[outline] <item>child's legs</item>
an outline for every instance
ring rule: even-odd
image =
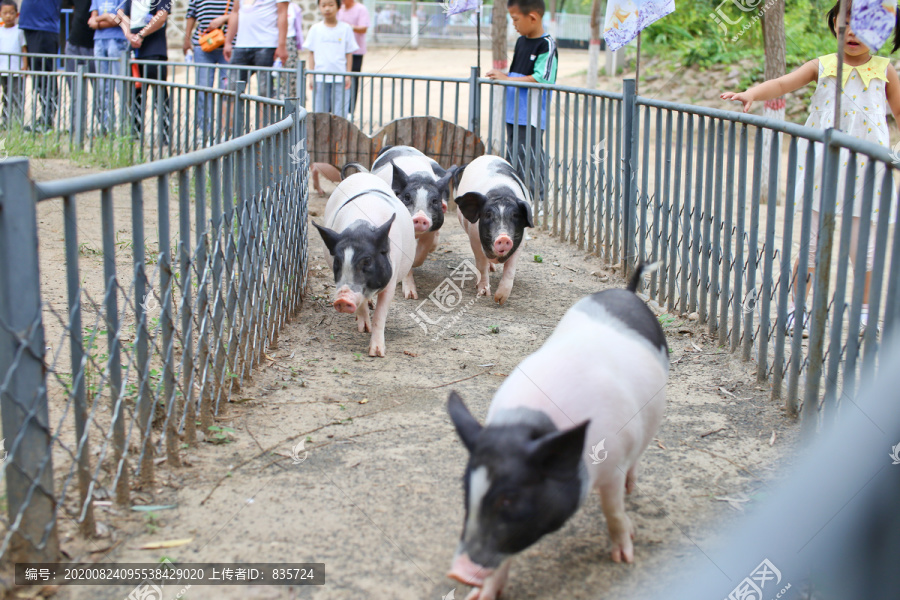
[[[313,112],[329,112],[330,108],[330,95],[326,92],[330,92],[330,85],[322,81],[314,81],[314,89]]]
[[[337,115],[345,118],[348,116],[351,96],[351,90],[345,89],[344,85],[343,78],[335,78],[336,80],[332,85],[332,111]]]
[[[9,128],[12,123],[9,113],[9,107],[12,103],[10,97],[11,89],[13,85],[11,76],[10,78],[7,74],[2,74],[0,77],[0,91],[2,91],[2,98],[0,98],[0,117],[5,128]]]
[[[818,211],[812,211],[808,261],[808,277],[803,296],[807,298],[815,268],[818,237],[819,215]],[[875,244],[875,221],[871,220],[866,255],[866,270],[863,303],[868,305],[871,276],[874,262]],[[851,233],[849,245],[850,263],[851,268],[855,267],[857,255],[860,224],[860,217],[852,217]],[[795,281],[794,292],[796,297],[799,281],[796,275],[799,264],[799,259],[795,264],[794,270],[795,274]]]
[[[869,303],[869,291],[874,263],[875,250],[876,220],[872,219],[869,226],[870,227],[866,251],[866,269],[863,300],[863,304],[867,306]],[[853,222],[851,227],[850,246],[851,265],[855,265],[856,261],[861,220],[861,217],[853,217]]]
[[[24,124],[25,102],[25,89],[26,83],[25,78],[20,76],[12,78],[12,88],[10,94],[11,111],[12,117],[15,123]]]

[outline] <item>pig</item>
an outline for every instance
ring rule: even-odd
[[[380,178],[368,173],[357,173],[342,181],[330,196],[325,208],[324,225],[312,223],[318,230],[328,251],[325,258],[333,270],[336,288],[333,303],[336,311],[356,315],[358,331],[371,333],[369,356],[385,357],[384,329],[388,311],[398,282],[404,279],[411,269],[415,248],[415,239],[412,220],[408,212],[387,184]],[[374,319],[370,319],[368,302],[377,294],[377,300],[374,311]]]
[[[494,600],[506,584],[511,557],[562,526],[584,502],[592,488],[598,491],[612,542],[612,560],[633,562],[633,526],[625,511],[624,494],[633,490],[640,456],[657,433],[665,408],[665,391],[669,366],[667,342],[657,318],[635,294],[644,267],[639,267],[626,289],[606,290],[584,298],[568,310],[543,346],[527,358],[507,377],[491,401],[484,427],[473,417],[456,391],[449,395],[448,412],[458,434],[470,454],[464,477],[465,517],[462,535],[448,576],[475,587],[466,600]]]
[[[474,160],[464,167],[456,190],[459,222],[468,235],[479,275],[476,287],[478,295],[490,295],[490,272],[495,264],[503,264],[503,272],[493,300],[501,305],[508,299],[513,285],[517,261],[522,251],[524,227],[534,227],[531,197],[526,187],[509,162],[498,156],[484,155]]]
[[[435,161],[413,147],[407,146],[388,146],[380,152],[373,164],[371,172],[384,180],[408,209],[413,221],[417,243],[413,267],[418,267],[423,264],[428,254],[435,250],[439,241],[439,231],[444,222],[444,215],[448,209],[449,187],[457,168],[454,164],[446,171]],[[402,282],[405,299],[418,299],[417,291],[412,270]]]

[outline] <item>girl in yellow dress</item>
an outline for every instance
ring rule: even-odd
[[[837,86],[837,54],[831,54],[813,59],[787,75],[764,82],[740,93],[728,92],[721,94],[721,99],[742,101],[744,112],[748,112],[753,102],[772,100],[816,81],[817,85],[810,104],[810,113],[805,126],[820,128],[837,127],[847,134],[890,148],[890,139],[886,113],[889,107],[896,122],[900,123],[900,78],[887,57],[873,56],[867,46],[856,38],[849,26],[851,4],[847,2],[847,24],[845,43],[840,124],[834,124],[834,99]],[[841,170],[839,178],[836,214],[842,214],[845,205],[849,205],[853,221],[850,244],[851,264],[855,264],[861,212],[863,180],[869,157],[857,155],[856,191],[851,198],[845,195],[844,179],[850,151],[841,150]],[[875,196],[873,203],[867,257],[867,269],[860,327],[862,334],[868,322],[869,288],[874,259],[875,235],[880,190],[885,168],[880,164],[876,170]],[[815,169],[809,254],[809,276],[804,294],[808,294],[809,284],[814,269],[819,221],[820,185],[822,177],[823,155],[821,144],[815,144]],[[802,208],[804,184],[803,171],[808,143],[804,138],[798,141],[798,168],[794,209]],[[826,16],[831,33],[836,34],[836,23],[840,3],[836,2]],[[892,52],[900,48],[900,11],[896,18]],[[786,325],[789,334],[793,332],[794,308],[790,306]],[[893,211],[889,222],[894,223],[896,215]],[[795,275],[795,297],[798,292]]]

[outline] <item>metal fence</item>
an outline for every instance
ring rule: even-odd
[[[184,109],[170,112],[171,142],[164,152],[176,156],[88,176],[38,183],[31,180],[27,158],[0,161],[0,406],[6,455],[1,485],[7,507],[0,521],[0,554],[14,561],[57,559],[59,532],[95,535],[94,502],[111,500],[122,506],[130,504],[132,478],[145,486],[154,481],[154,466],[163,460],[177,466],[183,444],[197,444],[198,430],[212,441],[223,434],[214,424],[214,415],[223,413],[233,392],[278,342],[279,331],[299,308],[307,274],[307,191],[306,111],[294,102],[271,100],[238,93],[146,79],[79,73],[73,90],[84,101],[84,81],[152,85],[176,107],[181,96]],[[215,99],[215,137],[204,139],[189,116],[200,93]],[[149,149],[160,139],[164,110],[143,124]],[[88,127],[69,136],[87,146],[104,133]],[[113,123],[117,131],[133,132],[133,115],[125,112],[125,120]],[[57,73],[58,90],[70,75]],[[205,142],[211,147],[180,154]]]
[[[773,399],[783,402],[789,414],[801,413],[806,431],[838,416],[841,405],[855,398],[859,384],[878,370],[882,336],[895,329],[900,315],[900,244],[892,221],[897,211],[895,172],[899,159],[886,149],[834,131],[823,131],[737,113],[637,97],[633,81],[625,80],[623,93],[483,80],[474,68],[466,77],[424,77],[376,73],[336,74],[351,77],[357,92],[347,118],[370,137],[393,120],[414,115],[437,117],[478,133],[490,152],[509,157],[534,193],[536,226],[627,272],[638,259],[659,260],[662,268],[648,280],[647,295],[669,312],[697,318],[722,348],[756,364],[758,379],[771,381]],[[250,131],[270,133],[291,119],[286,102],[229,90],[221,81],[241,78],[232,66],[219,66],[210,86],[196,85],[205,76],[195,64],[134,62],[142,69],[166,67],[166,86],[151,77],[130,78],[82,73],[58,75],[77,82],[72,88],[78,106],[68,138],[80,150],[103,138],[91,83],[106,79],[166,89],[140,104],[125,92],[118,132],[134,136],[134,107],[148,115],[136,152],[171,155],[213,144],[209,151],[234,153]],[[202,399],[196,357],[207,357],[198,335],[188,356],[174,333],[178,319],[189,334],[217,330],[197,316],[198,291],[190,303],[179,300],[180,278],[168,300],[170,337],[157,340],[164,353],[183,353],[144,379],[123,379],[113,387],[110,348],[123,352],[122,319],[110,329],[105,305],[116,293],[82,305],[96,305],[94,324],[104,326],[82,346],[82,358],[97,347],[96,373],[120,398],[132,383],[159,385],[168,404],[155,445],[173,443],[172,427],[192,427],[180,402],[193,407],[185,392]],[[305,177],[292,173],[291,183],[272,186],[247,208],[248,227],[263,227],[266,236],[246,237],[236,228],[235,264],[243,267],[261,259],[281,270],[285,260],[266,239],[272,234],[281,242],[298,230],[305,241],[304,218],[293,214],[286,229],[270,228],[270,208],[285,198],[306,205],[287,192],[299,186],[305,200]],[[255,172],[230,182],[245,199],[262,184],[261,165],[283,165],[287,149],[305,166],[306,152],[285,128],[268,146],[256,163],[249,162],[249,144],[240,152],[243,168],[257,164]],[[256,69],[254,88],[275,96],[298,95],[300,105],[312,111],[315,94],[302,61],[295,69]],[[241,284],[212,267],[216,282],[251,294],[256,309],[273,293],[272,278],[265,269],[243,269]],[[240,313],[241,353],[275,331],[263,312]],[[53,429],[54,441],[70,434],[68,460],[77,465],[85,433]],[[204,132],[196,111],[201,93],[213,105],[211,134]],[[55,320],[61,333],[84,329],[71,323],[71,301]],[[860,211],[857,235],[853,220],[836,214],[853,196]],[[18,360],[29,343],[26,319],[16,322]],[[73,500],[69,511],[83,524],[90,497]],[[253,364],[252,352],[232,367],[225,374],[239,378]],[[234,329],[229,325],[206,341],[239,352],[225,337]],[[115,429],[103,424],[104,447],[115,448]],[[167,113],[171,121],[169,146],[158,146]],[[127,472],[120,456],[105,488]],[[133,308],[140,288],[118,294]],[[63,396],[74,400],[79,381],[73,379]],[[869,326],[859,335],[864,304],[868,305]],[[55,345],[52,374],[66,353]],[[819,230],[817,252],[809,256],[813,229]],[[210,229],[206,249],[215,246],[219,230]],[[812,314],[810,319],[788,320],[792,303],[797,315]],[[174,275],[155,294],[163,302]],[[104,230],[103,255],[116,232]],[[40,364],[42,342],[28,359]],[[520,119],[543,127],[509,127]],[[3,431],[22,445],[17,428]],[[506,102],[517,88],[523,102]],[[867,266],[866,249],[873,242],[872,264]],[[0,391],[14,389],[7,374]],[[90,340],[111,336],[102,348]],[[50,436],[50,429],[37,427],[35,435]],[[177,176],[179,193],[190,185]],[[198,278],[189,258],[186,272]],[[811,281],[811,298],[801,291]],[[191,222],[178,220],[186,232]]]
[[[486,146],[518,163],[535,198],[538,227],[624,268],[626,275],[638,260],[660,261],[660,269],[649,278],[646,293],[666,311],[696,317],[723,348],[756,363],[758,381],[771,381],[772,399],[783,402],[788,415],[802,413],[803,429],[812,432],[825,420],[836,420],[842,402],[853,402],[861,382],[875,375],[882,336],[890,333],[900,320],[900,242],[893,224],[898,211],[896,171],[900,159],[888,149],[836,131],[824,131],[739,113],[637,97],[633,80],[625,80],[622,94],[534,84],[515,84],[479,79],[469,120],[487,141]],[[542,105],[546,108],[545,131],[534,143],[539,128],[506,130],[505,122],[520,122],[521,103],[506,103],[503,98],[513,87],[530,96],[524,103],[533,120]],[[858,219],[841,217],[838,207],[856,206]],[[811,237],[817,229],[819,243],[811,253]],[[528,147],[524,155],[509,148]],[[868,327],[860,327],[867,312]]]

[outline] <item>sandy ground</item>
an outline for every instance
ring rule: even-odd
[[[183,598],[441,598],[457,587],[456,597],[464,597],[465,587],[444,578],[463,524],[461,477],[467,457],[444,410],[448,390],[458,390],[481,420],[503,377],[549,336],[561,315],[583,295],[624,283],[598,260],[538,230],[527,243],[526,256],[540,255],[544,261],[521,264],[509,303],[501,308],[482,298],[435,341],[436,331],[424,332],[409,315],[421,303],[396,296],[386,327],[387,359],[366,357],[368,336],[357,333],[351,318],[334,312],[328,299],[334,287],[319,238],[311,237],[310,289],[303,310],[284,332],[265,367],[237,393],[217,422],[236,430],[231,443],[184,450],[185,468],[158,467],[158,488],[134,493],[135,504],[176,504],[152,517],[110,507],[98,507],[96,517],[111,533],[87,542],[71,534],[71,523],[62,523],[62,546],[75,561],[155,562],[165,556],[176,562],[325,562],[327,584],[322,587],[292,588],[194,587]],[[613,564],[604,517],[595,497],[559,532],[545,538],[515,561],[505,599],[625,597],[660,580],[672,559],[706,552],[716,534],[740,514],[721,498],[739,499],[733,505],[752,509],[790,458],[797,429],[768,398],[768,387],[755,382],[754,367],[721,350],[694,323],[674,315],[662,315],[672,359],[667,416],[656,440],[645,454],[637,491],[627,501],[627,510],[637,526],[635,566]],[[472,253],[454,215],[448,215],[440,246],[416,273],[422,299]],[[78,587],[61,588],[57,598],[123,598],[130,592],[126,587]],[[90,171],[48,160],[32,170],[37,179],[48,179]],[[143,551],[136,548],[147,542],[186,538],[191,542],[168,550]],[[62,264],[58,246],[42,250],[42,265]],[[291,448],[305,439],[306,461],[292,465]],[[83,223],[84,235],[99,238],[99,222]],[[312,216],[322,213],[325,198],[313,197]],[[103,263],[84,259],[82,269],[91,274]],[[464,300],[474,299],[474,289],[466,289]],[[52,204],[42,216],[54,219]],[[180,592],[167,588],[165,598]]]

